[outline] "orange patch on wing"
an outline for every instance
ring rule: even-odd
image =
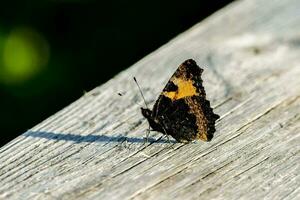
[[[178,89],[177,91],[165,92],[163,92],[163,95],[171,99],[172,100],[176,100],[190,96],[193,96],[199,94],[196,92],[196,88],[193,85],[193,84],[192,80],[185,80],[176,78],[173,82],[176,86],[177,84]]]
[[[208,141],[206,134],[201,134],[197,137],[200,137],[198,138],[204,141]]]

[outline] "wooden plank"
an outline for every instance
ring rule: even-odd
[[[87,93],[81,98],[12,141],[0,149],[0,199],[168,199],[300,199],[300,145],[300,15],[300,2],[296,0],[244,0],[233,3],[191,28],[106,83]],[[167,80],[180,63],[188,58],[193,58],[204,70],[203,78],[208,98],[221,118],[216,125],[217,129],[214,139],[208,143],[199,141],[191,144],[169,143],[156,132],[151,133],[151,142],[143,145],[143,137],[147,128],[147,123],[140,113],[140,105],[144,105],[131,77],[136,76],[141,85],[147,101],[153,104]],[[125,92],[123,97],[118,97],[117,92]]]

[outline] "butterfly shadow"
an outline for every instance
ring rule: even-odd
[[[116,136],[98,135],[82,135],[62,133],[58,133],[42,131],[28,131],[22,135],[26,137],[38,138],[42,138],[50,140],[63,141],[70,141],[76,143],[82,143],[86,142],[91,143],[121,143],[126,141],[128,143],[145,143],[145,139],[143,137],[137,138],[139,137],[129,137],[120,135]],[[173,143],[173,141],[169,141],[161,137],[158,139],[152,138],[148,138],[148,143]]]

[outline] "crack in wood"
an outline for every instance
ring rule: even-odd
[[[233,177],[234,178],[235,178],[241,175],[254,168],[261,164],[270,158],[269,156],[265,158],[252,166],[238,174]]]

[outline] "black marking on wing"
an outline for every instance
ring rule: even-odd
[[[172,136],[173,137],[178,141],[191,141],[195,139],[197,135],[197,131],[196,118],[193,114],[189,113],[189,107],[186,103],[184,99],[181,99],[173,101],[167,97],[163,96],[160,96],[160,102],[158,110],[157,108],[156,118],[159,122],[165,129],[167,134]]]
[[[163,90],[163,92],[168,92],[177,91],[178,90],[178,86],[176,85],[171,81],[169,81]]]

